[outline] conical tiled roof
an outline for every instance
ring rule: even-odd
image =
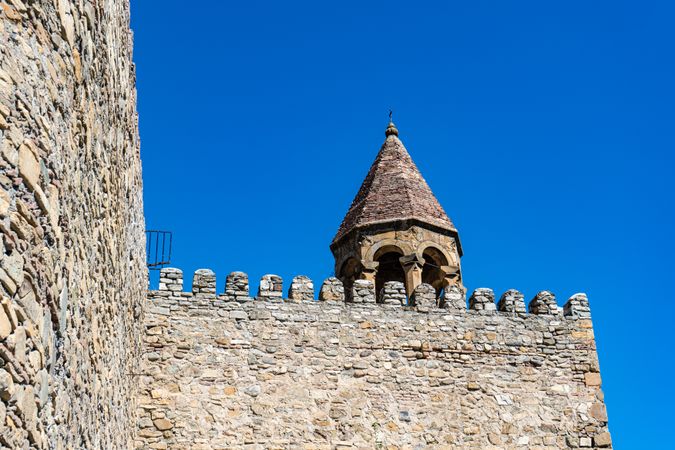
[[[334,243],[354,229],[370,225],[389,222],[414,219],[449,231],[456,232],[454,225],[435,197],[398,136],[398,131],[391,122],[386,132],[386,139],[350,207],[333,241]]]

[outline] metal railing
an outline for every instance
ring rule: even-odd
[[[147,267],[151,270],[158,270],[170,264],[171,259],[172,241],[172,232],[168,231],[152,230],[146,230],[146,249]]]

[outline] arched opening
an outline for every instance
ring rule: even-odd
[[[380,249],[375,256],[375,261],[379,262],[375,282],[376,294],[378,298],[380,292],[383,287],[385,282],[392,281],[399,281],[405,283],[405,274],[402,266],[399,260],[403,253],[397,247],[389,246],[389,247]]]
[[[352,289],[354,282],[358,277],[360,272],[361,264],[356,258],[352,257],[346,260],[342,265],[338,277],[343,283],[345,295],[347,300],[351,302]]]
[[[441,295],[443,288],[445,273],[441,270],[441,266],[444,266],[448,264],[447,259],[441,251],[433,247],[427,247],[422,254],[425,261],[422,272],[422,281],[433,286],[436,291],[437,297]]]

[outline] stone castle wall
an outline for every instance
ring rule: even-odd
[[[402,283],[390,283],[376,296],[368,282],[354,284],[353,302],[347,303],[340,281],[332,277],[322,284],[318,301],[314,300],[314,285],[307,277],[295,277],[285,297],[281,278],[270,274],[262,278],[256,296],[251,295],[246,274],[235,272],[227,276],[226,294],[217,294],[214,273],[205,269],[195,272],[192,292],[183,292],[183,274],[177,269],[163,269],[158,290],[148,292],[148,310],[145,316],[136,448],[148,449],[300,448],[309,449],[370,448],[396,449],[437,448],[524,449],[611,448],[588,300],[582,293],[571,297],[562,309],[549,291],[540,292],[526,307],[521,293],[510,289],[497,302],[491,289],[476,289],[467,304],[462,292],[450,291],[441,302],[428,295],[430,286],[424,285],[407,301]]]
[[[119,449],[131,447],[134,418],[134,363],[140,348],[141,314],[146,285],[141,180],[134,71],[128,0],[0,0],[0,444],[0,448],[55,448]]]

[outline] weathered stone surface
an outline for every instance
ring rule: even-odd
[[[183,274],[182,270],[175,268],[163,268],[160,270],[159,289],[160,290],[175,292],[182,292],[183,288]]]
[[[384,283],[384,286],[381,290],[378,297],[378,303],[397,306],[403,306],[407,304],[407,298],[404,283],[396,281],[389,281]]]
[[[12,376],[5,370],[0,368],[0,399],[7,403],[14,394],[15,390],[14,382]]]
[[[198,269],[194,274],[193,278],[192,289],[193,294],[208,297],[215,297],[216,293],[216,275],[211,269]]]
[[[607,417],[606,406],[602,403],[594,403],[589,410],[589,415],[597,420],[602,422],[606,422],[608,418]]]
[[[494,293],[492,289],[484,288],[477,288],[472,294],[469,300],[469,309],[477,311],[492,312],[496,311],[495,297]]]
[[[599,386],[602,384],[601,381],[601,377],[599,373],[589,372],[584,374],[584,378],[586,386]]]
[[[441,307],[453,311],[466,311],[466,293],[464,289],[460,286],[456,285],[451,285],[444,289],[441,301]]]
[[[235,271],[229,274],[226,279],[226,287],[225,294],[230,301],[247,301],[252,299],[249,296],[249,281],[247,273]]]
[[[171,430],[169,429],[173,428],[173,424],[168,420],[163,418],[159,418],[157,419],[156,419],[152,422],[157,429],[161,431]]]
[[[314,301],[314,287],[313,283],[309,277],[302,275],[300,275],[293,278],[291,285],[289,289],[288,298],[291,301]]]
[[[135,71],[132,61],[132,36],[129,26],[129,6],[126,0],[33,2],[12,0],[0,2],[0,217],[0,447],[18,449],[133,448],[137,373],[146,279],[141,173],[136,108]]]
[[[428,312],[432,308],[437,307],[436,291],[430,284],[422,283],[414,289],[413,293],[411,297],[411,305],[415,307],[417,311],[424,312]]]
[[[328,277],[323,283],[319,295],[319,301],[345,301],[345,294],[344,287],[341,281],[334,277]]]
[[[594,445],[598,447],[605,448],[610,447],[612,443],[610,433],[606,431],[596,435],[593,439]]]
[[[352,295],[351,302],[356,303],[376,303],[374,284],[371,280],[356,280],[353,284],[352,291]]]
[[[275,299],[280,300],[283,294],[283,281],[281,277],[277,275],[269,274],[262,277],[260,283],[257,298],[264,300],[271,300]]]
[[[540,292],[530,305],[531,315],[522,314],[513,295],[494,313],[494,295],[474,293],[471,307],[491,314],[464,313],[465,292],[447,287],[440,310],[420,288],[410,309],[376,305],[373,281],[353,280],[361,276],[377,280],[376,250],[396,243],[404,254],[407,285],[416,287],[425,269],[433,269],[433,286],[461,285],[459,238],[391,127],[369,180],[379,180],[366,209],[356,204],[356,219],[345,218],[345,226],[378,225],[371,230],[344,234],[342,245],[333,249],[337,261],[354,262],[356,269],[343,277],[355,304],[344,303],[345,288],[333,278],[323,284],[320,299],[332,302],[282,302],[282,279],[272,274],[262,278],[258,298],[272,301],[250,302],[248,276],[237,271],[228,276],[225,295],[216,296],[215,273],[205,270],[196,271],[191,294],[183,291],[183,273],[177,269],[162,269],[159,290],[151,291],[146,315],[141,179],[128,1],[123,0],[34,2],[7,0],[0,2],[0,334],[0,447],[22,449],[117,448],[248,448],[392,448],[520,448],[611,447],[588,302],[582,293],[569,298],[562,315],[551,293]],[[381,214],[392,220],[420,218],[446,230],[440,234],[411,223],[394,230],[381,228]],[[312,283],[300,278],[290,289],[291,300],[311,300]],[[400,285],[381,295],[385,304],[400,299]],[[420,200],[419,206],[397,201],[409,194]],[[413,184],[396,184],[393,173]],[[367,259],[352,253],[364,249]]]
[[[412,308],[392,308],[385,304],[330,302],[235,302],[163,295],[161,291],[150,291],[145,326],[144,347],[146,355],[141,364],[137,448],[194,448],[196,442],[203,448],[431,448],[466,449],[527,448],[558,449],[589,442],[605,444],[606,423],[597,385],[586,386],[588,367],[597,367],[597,356],[586,335],[590,321],[559,316],[522,315],[496,311],[486,314],[431,307],[423,314]],[[173,427],[160,432],[156,419],[167,419]],[[371,283],[359,283],[357,289],[370,291]],[[167,315],[152,312],[160,309],[172,311]],[[486,302],[495,299],[483,291]]]
[[[590,307],[587,296],[581,292],[570,297],[566,303],[563,308],[563,314],[568,317],[590,319]]]
[[[556,302],[555,295],[549,291],[540,291],[530,302],[529,307],[529,311],[531,314],[546,315],[559,315],[559,309]]]
[[[6,313],[4,309],[2,304],[0,304],[0,340],[4,340],[6,338],[11,334],[13,327],[10,319]]]
[[[520,292],[514,289],[510,289],[501,296],[497,306],[497,309],[502,312],[513,313],[513,314],[524,315],[526,314],[526,309],[524,301],[524,295]]]

